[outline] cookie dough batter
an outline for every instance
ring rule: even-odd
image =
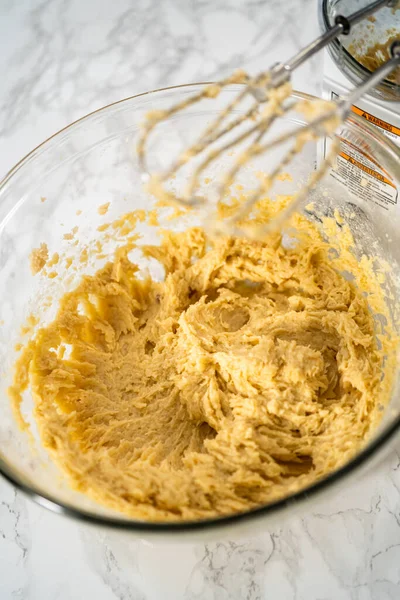
[[[383,402],[381,388],[382,357],[374,336],[374,324],[365,297],[331,265],[327,244],[306,236],[297,246],[284,248],[278,235],[263,243],[223,238],[211,246],[201,229],[191,229],[183,233],[165,235],[162,246],[145,248],[146,255],[161,262],[165,269],[165,281],[159,282],[138,276],[138,268],[128,260],[128,249],[120,249],[113,261],[94,276],[86,276],[76,290],[64,296],[54,323],[40,330],[19,359],[12,395],[18,406],[23,391],[30,384],[35,398],[35,414],[43,443],[70,479],[73,486],[104,504],[133,517],[149,520],[197,519],[243,511],[284,496],[306,486],[343,464],[357,451],[379,419],[378,398]]]

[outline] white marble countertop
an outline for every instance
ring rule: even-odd
[[[400,457],[394,452],[385,463],[362,481],[349,481],[345,488],[311,512],[264,531],[255,538],[199,544],[191,543],[158,545],[92,529],[44,511],[0,479],[0,600],[76,600],[94,597],[98,600],[394,600],[400,598]],[[284,56],[288,57],[317,32],[317,0],[115,0],[0,0],[0,177],[38,143],[73,120],[105,104],[150,89],[191,81],[209,80],[240,66],[255,72]],[[296,88],[318,93],[323,69],[320,57],[302,69],[294,79]]]

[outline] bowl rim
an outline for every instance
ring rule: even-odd
[[[242,524],[279,513],[293,506],[300,507],[311,497],[315,498],[336,482],[341,482],[358,468],[366,464],[367,460],[393,438],[400,426],[400,413],[396,419],[354,457],[344,465],[306,488],[273,502],[243,512],[206,519],[169,522],[154,522],[131,519],[121,516],[97,515],[85,509],[79,509],[68,503],[63,502],[25,482],[25,478],[17,473],[16,469],[12,468],[4,458],[0,448],[0,475],[12,485],[41,506],[53,512],[93,525],[141,533],[157,534],[168,533],[185,533],[226,528],[235,524]],[[60,134],[100,113],[129,101],[163,92],[195,89],[213,82],[195,82],[151,90],[130,96],[108,104],[84,115],[59,130],[40,143],[9,169],[0,181],[0,192],[21,167],[40,150]],[[351,120],[364,128],[400,159],[400,149],[393,142],[370,123],[357,114],[351,114]],[[293,90],[292,95],[305,99],[313,99],[317,96]],[[239,89],[244,84],[235,84],[224,89]]]

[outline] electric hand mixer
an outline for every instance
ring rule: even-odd
[[[385,6],[395,10],[399,4],[398,0],[378,0],[347,17],[336,15],[334,26],[287,62],[274,65],[270,70],[251,78],[242,70],[216,83],[205,85],[201,92],[163,111],[153,111],[148,114],[137,147],[139,162],[144,174],[144,180],[149,182],[149,191],[186,207],[197,206],[208,201],[199,190],[200,180],[206,169],[223,154],[240,145],[240,150],[232,165],[224,174],[218,188],[217,201],[224,198],[239,172],[251,160],[290,142],[289,148],[278,163],[265,177],[235,213],[224,222],[224,231],[232,235],[237,234],[237,224],[250,213],[255,204],[270,190],[274,182],[299,152],[307,141],[332,133],[350,113],[352,105],[400,65],[400,39],[392,43],[390,50],[391,58],[350,93],[334,102],[294,100],[290,98],[291,90],[290,81],[292,72],[339,35],[348,35],[355,24]],[[215,98],[223,88],[235,83],[244,84],[243,88],[206,129],[197,141],[178,155],[166,171],[159,173],[149,173],[147,154],[149,136],[158,124],[206,98]],[[304,200],[332,163],[338,150],[337,140],[325,160],[295,196],[292,201],[273,221],[274,226],[282,222]],[[293,109],[305,113],[308,122],[265,141],[266,136],[275,120]],[[165,186],[179,170],[194,159],[198,161],[193,170],[184,193],[179,195],[166,190]],[[251,97],[251,106],[239,116],[235,116],[235,111],[242,101]],[[263,231],[270,229],[270,223],[263,227]]]

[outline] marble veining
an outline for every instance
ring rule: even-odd
[[[0,479],[0,600],[77,600],[91,598],[102,600],[394,600],[400,599],[400,454],[395,452],[361,480],[352,481],[301,515],[281,522],[249,539],[215,540],[208,543],[152,543],[115,532],[99,530],[44,511]],[[155,88],[194,81],[215,79],[241,66],[255,73],[283,57],[289,57],[317,33],[317,0],[116,0],[0,0],[0,176],[45,138],[86,113],[121,98]],[[310,92],[319,92],[322,70],[321,57],[317,57],[294,76],[295,87]]]

